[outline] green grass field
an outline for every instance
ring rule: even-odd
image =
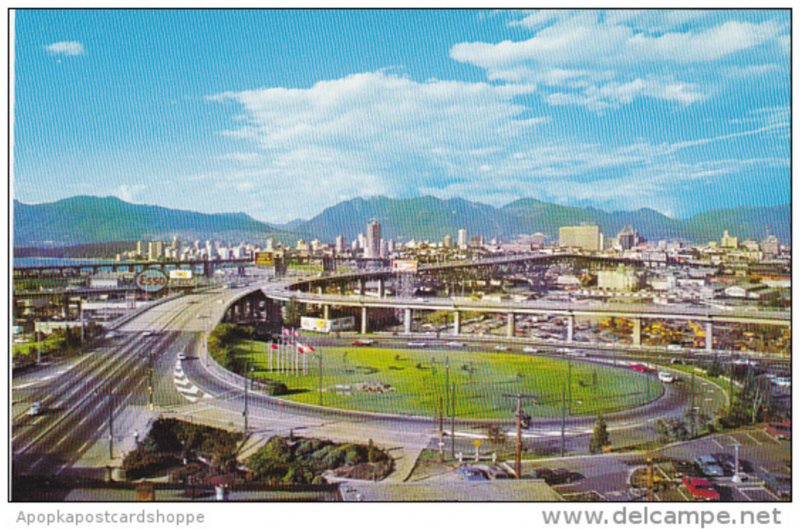
[[[439,405],[439,397],[445,395],[447,375],[446,362],[450,362],[449,380],[456,383],[456,414],[459,418],[512,419],[516,393],[535,396],[536,405],[532,407],[529,400],[525,405],[526,412],[538,417],[561,417],[562,389],[567,383],[569,366],[566,360],[499,352],[415,350],[362,347],[318,347],[316,353],[308,354],[308,375],[277,372],[275,358],[272,373],[268,368],[268,344],[244,341],[235,349],[237,356],[250,361],[255,368],[253,374],[256,379],[270,379],[284,382],[292,393],[283,398],[318,405],[319,366],[317,353],[322,352],[322,396],[324,405],[338,408],[389,413],[434,416]],[[571,415],[592,415],[617,411],[643,404],[659,397],[665,389],[658,381],[627,369],[600,366],[572,360]],[[383,391],[369,391],[369,387],[382,387]]]

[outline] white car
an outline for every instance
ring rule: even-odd
[[[27,412],[27,415],[32,416],[38,416],[41,412],[41,404],[39,401],[35,401],[30,407]]]
[[[530,353],[534,354],[539,352],[539,350],[537,348],[529,346],[527,346],[522,349],[522,351],[525,353]]]
[[[177,356],[178,360],[182,361],[186,360],[187,357],[185,353],[181,351],[182,352],[179,352]]]
[[[676,380],[673,374],[668,372],[662,371],[661,370],[658,374],[658,378],[661,382],[668,383],[672,383]]]
[[[409,347],[418,348],[424,348],[426,347],[426,343],[424,342],[408,342],[407,346]]]
[[[508,351],[508,347],[503,345],[496,345],[494,348],[494,350],[499,351]]]
[[[450,342],[448,342],[444,345],[446,345],[449,347],[456,347],[460,348],[465,347],[465,343],[464,342],[452,341]]]

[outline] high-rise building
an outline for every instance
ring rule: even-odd
[[[178,235],[174,235],[172,241],[171,247],[173,250],[177,250],[180,246],[180,240]]]
[[[539,232],[535,232],[531,237],[531,242],[533,246],[537,248],[541,248],[544,246],[546,239],[546,234]]]
[[[357,237],[357,248],[362,250],[366,248],[366,237],[363,233],[359,233]]]
[[[620,246],[622,250],[629,250],[638,244],[638,237],[636,231],[630,225],[626,225],[617,235],[617,244]]]
[[[598,251],[602,248],[601,235],[599,225],[595,224],[589,224],[577,226],[564,226],[559,229],[559,245],[567,247],[578,248],[588,251]]]
[[[446,248],[452,248],[453,244],[453,241],[451,235],[450,236],[449,234],[444,236],[443,241],[443,247]]]
[[[380,224],[374,220],[367,225],[366,243],[365,250],[365,258],[380,258],[380,252],[381,230]]]
[[[778,238],[773,235],[769,235],[761,244],[761,249],[765,257],[773,257],[779,255],[780,251],[780,247]]]
[[[467,248],[468,244],[468,233],[466,229],[463,228],[458,230],[457,237],[458,246],[461,250]]]
[[[163,241],[148,241],[148,260],[154,261],[159,259],[164,255],[163,248]]]
[[[335,253],[338,254],[344,254],[346,251],[346,245],[345,238],[341,235],[340,235],[336,237],[335,242]]]
[[[145,245],[143,241],[139,240],[136,245],[136,255],[140,257],[144,255],[145,253]]]
[[[738,248],[739,244],[738,241],[738,237],[733,236],[729,235],[728,230],[724,230],[722,238],[720,244],[721,247],[726,248]]]
[[[270,252],[275,250],[275,242],[273,238],[268,238],[266,241],[265,247],[265,251],[266,251]]]

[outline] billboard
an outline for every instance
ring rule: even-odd
[[[193,274],[191,270],[181,270],[170,270],[169,275],[169,279],[185,280],[192,279]]]
[[[329,333],[333,331],[349,330],[355,328],[355,317],[351,316],[342,318],[328,319],[309,317],[301,317],[301,329],[314,332]]]
[[[409,272],[413,273],[417,272],[418,268],[418,260],[392,260],[392,272]]]
[[[162,290],[167,284],[168,280],[167,276],[163,271],[153,268],[143,270],[135,277],[135,285],[141,290],[152,293]]]
[[[275,256],[274,252],[255,252],[254,257],[254,264],[257,266],[265,266],[270,267],[275,266]]]

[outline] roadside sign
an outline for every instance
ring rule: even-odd
[[[170,270],[169,275],[169,279],[192,279],[192,270],[184,270],[176,269],[174,270]]]
[[[418,260],[392,260],[392,272],[417,272],[418,268]]]
[[[275,266],[275,254],[272,252],[256,252],[254,256],[254,264],[257,266],[265,266],[270,267]]]
[[[153,268],[143,270],[135,277],[135,284],[140,290],[151,293],[158,292],[166,287],[168,280],[167,276],[163,271]]]

